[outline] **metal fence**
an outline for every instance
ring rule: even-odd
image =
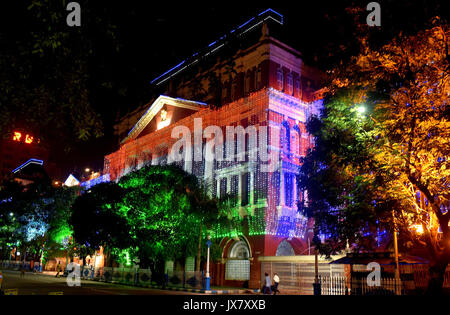
[[[22,261],[12,261],[2,260],[4,261],[0,261],[0,269],[13,270],[21,270],[22,266],[25,266],[25,270],[41,271],[40,270],[40,263],[38,262],[34,262],[32,266],[30,262],[25,262],[24,265]]]
[[[280,283],[278,288],[280,292],[289,294],[314,295],[313,285],[315,276],[315,268],[314,263],[294,262],[263,262],[261,265],[261,283],[264,283],[265,274],[266,272],[270,275],[277,273],[280,279]],[[326,277],[341,277],[345,275],[345,269],[344,265],[334,265],[326,263],[319,263],[318,269],[319,273],[319,276]]]
[[[144,286],[151,285],[152,273],[150,269],[133,268],[117,267],[103,267],[94,269],[90,267],[83,267],[81,272],[82,278],[114,283],[119,283],[131,285],[142,285]]]
[[[170,271],[167,276],[168,276],[168,285],[174,287],[200,289],[204,287],[204,275],[202,272],[190,271]]]
[[[321,285],[321,294],[324,295],[403,295],[405,292],[401,280],[393,278],[381,278],[379,285],[369,285],[366,278],[356,279],[349,279],[346,277],[335,277],[326,276],[318,278]]]

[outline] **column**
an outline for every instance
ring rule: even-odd
[[[238,206],[240,207],[242,203],[243,186],[242,183],[243,182],[242,177],[243,176],[240,172],[238,175],[238,190],[237,188],[238,194]]]
[[[158,163],[158,156],[155,152],[152,156],[152,161],[151,165],[157,165]]]
[[[293,208],[297,208],[298,195],[297,190],[297,178],[296,174],[293,174]]]
[[[249,203],[250,205],[254,205],[254,196],[255,188],[254,190],[255,179],[255,175],[256,175],[254,171],[252,169],[250,172],[250,184],[249,182],[250,190],[250,194]]]
[[[189,173],[192,174],[193,162],[192,149],[190,149],[184,148],[184,170]]]
[[[221,189],[220,184],[221,184],[221,180],[220,178],[216,180],[217,184],[216,190],[217,194],[218,195],[216,195],[218,199],[222,196],[220,196]]]

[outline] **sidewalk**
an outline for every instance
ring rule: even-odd
[[[90,279],[90,281],[96,281],[106,283],[117,284],[121,285],[134,286],[144,288],[163,290],[176,291],[181,291],[193,293],[214,294],[246,294],[244,293],[255,294],[260,293],[260,289],[233,288],[231,287],[211,287],[211,290],[185,288],[181,287],[169,286],[164,287],[160,285],[156,285],[132,284],[121,282],[111,281],[113,282],[106,282],[101,280],[95,279]]]
[[[167,286],[165,289],[161,286],[148,285],[150,286],[140,286],[150,288],[163,290],[180,291],[195,293],[212,294],[232,294],[230,295],[237,294],[246,294],[244,293],[256,294],[260,292],[260,290],[258,289],[233,288],[213,287],[212,286],[211,290],[199,289],[193,289],[178,287],[173,287]]]

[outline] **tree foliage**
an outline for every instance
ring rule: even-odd
[[[412,249],[425,248],[433,270],[431,284],[438,288],[442,286],[444,271],[450,261],[449,201],[450,191],[450,168],[449,164],[450,136],[449,107],[450,85],[449,57],[450,29],[445,22],[435,19],[431,27],[414,35],[405,36],[401,33],[390,42],[379,49],[370,48],[365,38],[361,39],[362,52],[349,63],[334,72],[333,82],[329,87],[330,96],[326,102],[322,120],[312,120],[308,126],[316,138],[317,146],[307,157],[302,168],[302,188],[307,189],[310,197],[304,209],[316,218],[316,228],[330,233],[338,251],[349,240],[361,244],[372,237],[370,229],[395,227],[403,239],[409,241]]]

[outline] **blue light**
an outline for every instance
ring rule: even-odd
[[[258,16],[260,16],[266,13],[267,12],[272,12],[278,15],[282,18],[283,18],[283,15],[277,12],[270,8],[260,13]]]
[[[189,102],[194,103],[196,103],[207,106],[209,104],[201,102],[197,101],[194,101],[181,98],[177,98],[177,100]]]
[[[152,81],[150,82],[152,83],[164,76],[174,70],[179,67],[185,63],[185,60],[183,61],[176,66],[169,70],[164,73],[158,77],[156,78]]]
[[[37,164],[42,166],[44,161],[36,159],[32,158],[33,159],[30,159],[26,162],[21,165],[12,171],[12,173],[16,173],[17,172],[21,169],[30,164]]]
[[[240,29],[255,19],[254,17],[252,18],[237,28],[238,29]]]
[[[254,17],[249,20],[241,25],[236,29],[231,30],[230,34],[232,34],[239,30],[261,16],[268,13],[268,16],[259,21],[257,24],[252,26],[236,35],[241,36],[262,23],[264,21],[271,19],[280,24],[283,25],[283,15],[270,8],[260,13],[257,17]],[[162,78],[183,65],[188,60],[184,60],[179,64],[156,78],[149,83],[153,84]],[[159,85],[171,78],[188,67],[193,65],[199,61],[197,59],[175,73],[172,74],[163,80],[156,84]],[[223,35],[220,39],[209,44],[207,48],[211,48],[212,47],[227,37],[227,35]],[[224,44],[220,45],[222,46],[217,47],[211,51],[209,51],[203,54],[203,57],[205,57],[216,51],[220,48],[224,46]],[[269,14],[274,13],[282,19],[278,20]],[[200,53],[194,53],[191,58],[195,57]]]
[[[101,183],[105,183],[110,182],[110,176],[109,174],[105,174],[105,175],[99,177],[88,181],[84,182],[81,183],[80,186],[86,188],[84,189],[89,189],[96,185],[100,184]]]

